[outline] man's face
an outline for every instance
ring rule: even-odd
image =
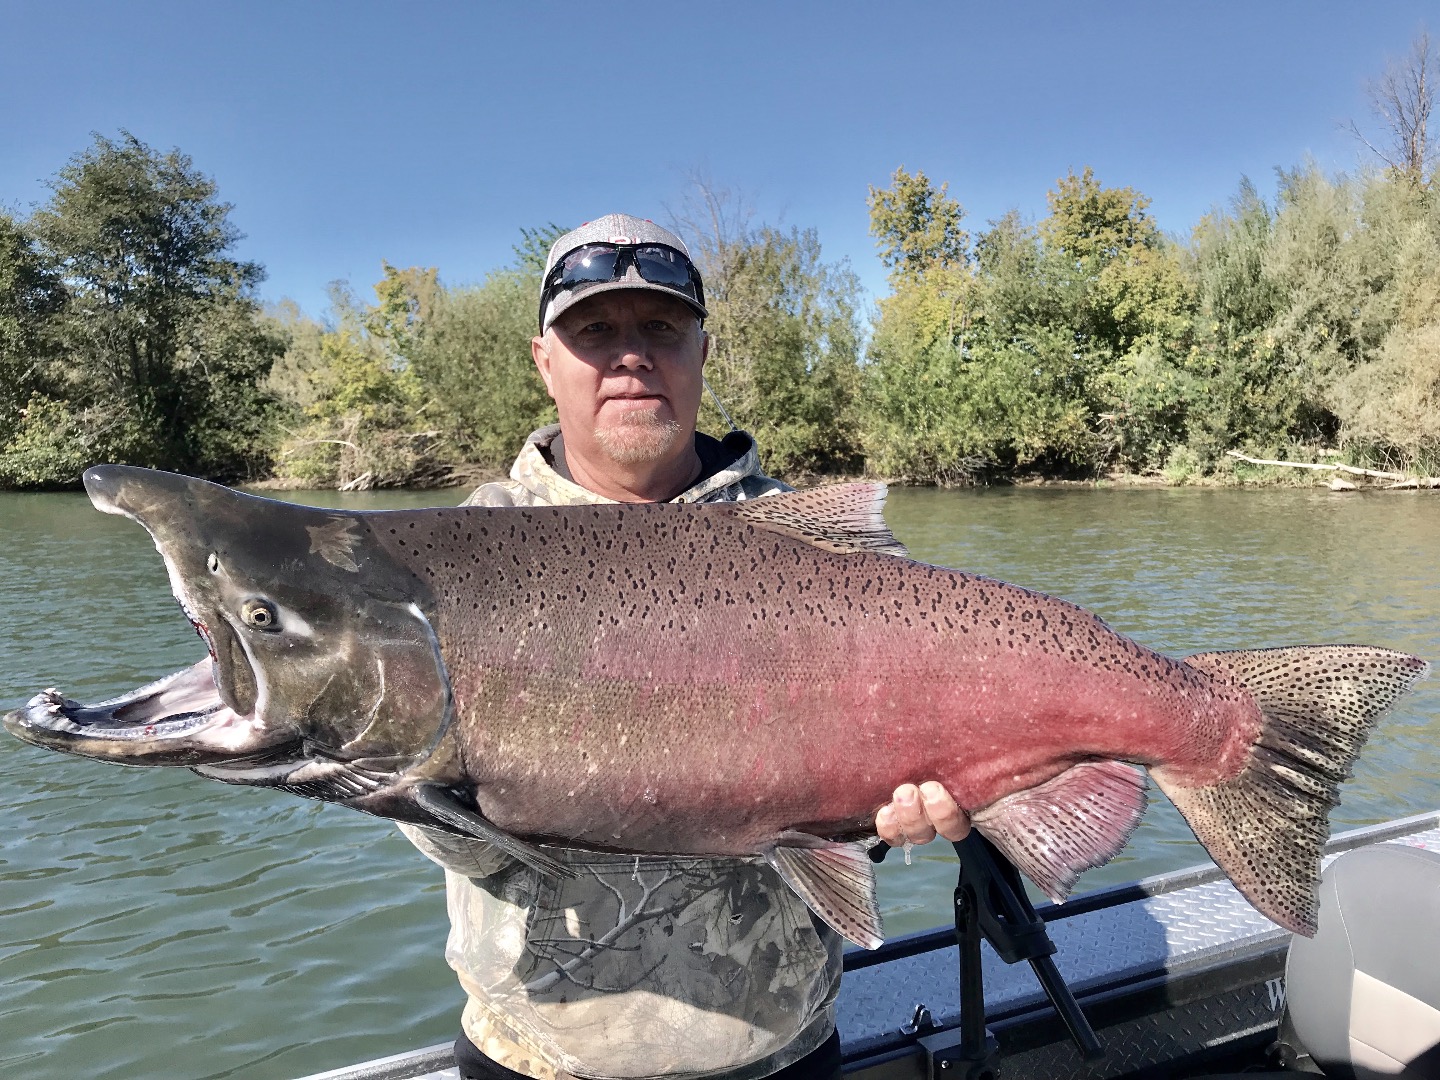
[[[701,374],[709,342],[693,312],[682,301],[650,290],[624,289],[603,293],[576,303],[557,318],[545,335],[532,339],[532,355],[557,409],[568,453],[577,453],[589,460],[603,458],[627,466],[663,461],[688,451],[693,437],[702,388]]]

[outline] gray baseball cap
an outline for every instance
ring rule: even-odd
[[[642,289],[663,292],[681,299],[703,320],[709,314],[704,305],[699,273],[690,262],[688,250],[678,236],[648,220],[622,214],[609,214],[583,224],[558,238],[552,246],[547,259],[540,300],[540,330],[545,332],[559,315],[583,297],[620,289]],[[647,281],[632,258],[619,280],[582,283],[571,289],[556,289],[546,292],[544,285],[557,265],[569,254],[579,248],[593,243],[627,245],[659,244],[676,250],[685,256],[686,266],[693,274],[697,296],[692,296],[672,285]]]

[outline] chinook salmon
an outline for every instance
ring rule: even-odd
[[[544,850],[552,845],[631,853],[763,857],[821,918],[853,942],[873,948],[883,938],[868,847],[877,810],[901,783],[940,780],[979,827],[1044,893],[1061,900],[1082,871],[1112,858],[1127,841],[1146,805],[1143,765],[1241,892],[1270,919],[1302,935],[1314,932],[1320,851],[1337,791],[1378,715],[1428,670],[1422,659],[1376,647],[1332,645],[1205,653],[1175,660],[1138,645],[1078,606],[1009,584],[909,560],[882,520],[883,486],[850,484],[731,504],[462,508],[353,513],[280,503],[173,474],[109,465],[87,471],[84,483],[97,509],[134,518],[149,531],[168,568],[174,594],[210,652],[200,663],[114,700],[85,706],[49,689],[4,718],[11,733],[40,746],[128,765],[185,766],[219,781],[270,787],[492,842],[545,874],[571,872]]]

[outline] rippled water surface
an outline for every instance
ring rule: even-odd
[[[0,735],[0,1075],[47,1080],[76,1076],[284,1078],[444,1040],[455,1032],[461,999],[442,957],[446,926],[441,875],[387,824],[354,812],[250,788],[231,788],[178,770],[128,770],[40,751]],[[1047,490],[895,491],[886,516],[917,557],[1047,590],[1090,608],[1146,645],[1172,653],[1326,641],[1364,641],[1440,659],[1440,495],[1406,493],[1339,496],[1312,491]],[[118,693],[197,660],[203,649],[170,597],[162,564],[139,526],[94,512],[82,495],[0,495],[0,709],[13,707],[47,685],[88,701]],[[1440,806],[1440,679],[1423,685],[1384,721],[1332,818],[1343,828]],[[893,935],[948,919],[953,866],[941,853],[917,850],[909,868],[894,854],[880,870],[887,928]],[[1204,856],[1172,809],[1159,799],[1124,855],[1082,880],[1081,889],[1193,864]],[[299,500],[359,509],[434,504],[452,492],[355,496],[302,492]]]

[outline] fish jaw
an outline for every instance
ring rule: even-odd
[[[91,502],[100,512],[133,520],[147,530],[165,566],[172,594],[185,616],[205,644],[211,660],[212,689],[234,715],[260,717],[264,690],[262,675],[217,600],[215,587],[199,570],[205,554],[190,521],[201,516],[216,516],[215,494],[226,490],[188,477],[148,469],[110,465],[88,468],[81,478]],[[162,681],[132,692],[139,697]],[[220,496],[223,505],[233,493]]]
[[[231,760],[265,750],[284,740],[275,738],[255,715],[243,715],[224,703],[216,689],[212,662],[209,658],[117,698],[86,705],[65,697],[55,688],[45,690],[2,718],[6,729],[22,741],[48,749],[131,766],[189,766]]]

